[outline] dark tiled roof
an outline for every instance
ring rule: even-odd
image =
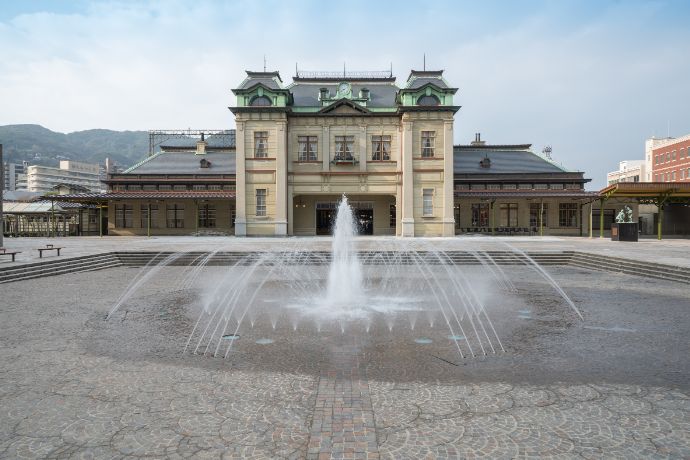
[[[474,148],[470,146],[454,146],[454,174],[475,174],[540,173],[557,173],[570,172],[565,169],[527,149],[514,148],[519,146],[507,146],[503,148],[499,146],[485,146]],[[488,157],[490,161],[490,168],[481,167],[480,162]]]
[[[440,78],[429,78],[423,77],[425,78],[415,78],[406,85],[405,89],[416,89],[421,87],[427,84],[432,84],[440,88],[448,88],[448,86],[444,80]]]
[[[282,82],[278,72],[253,72],[247,71],[247,76],[237,89],[241,90],[250,88],[258,84],[261,84],[273,90],[279,90],[283,89]]]
[[[396,107],[396,94],[399,89],[394,83],[390,82],[383,83],[379,82],[351,82],[351,85],[353,97],[357,97],[361,89],[365,88],[370,91],[370,98],[367,103],[367,107],[381,108]],[[293,105],[297,107],[322,107],[321,102],[319,99],[319,94],[320,88],[327,88],[330,92],[331,97],[335,96],[337,92],[338,82],[321,82],[311,83],[295,82],[288,89],[293,93]]]
[[[124,173],[143,174],[197,174],[201,173],[206,174],[235,174],[236,170],[235,157],[235,153],[228,153],[210,152],[203,155],[198,155],[188,152],[161,152],[150,157],[125,171]],[[203,158],[211,163],[211,167],[207,168],[200,168],[200,162]]]

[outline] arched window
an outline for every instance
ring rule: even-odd
[[[265,96],[258,96],[254,98],[253,98],[250,103],[251,106],[271,106],[272,104],[271,100],[269,97]]]
[[[436,106],[440,105],[440,101],[439,100],[436,96],[432,95],[425,95],[421,97],[417,100],[417,105],[422,106]]]

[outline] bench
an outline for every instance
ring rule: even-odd
[[[21,251],[7,251],[7,249],[5,248],[0,248],[0,255],[10,255],[12,259],[12,262],[16,262],[15,261],[16,254],[21,253]]]
[[[55,247],[51,245],[48,245],[44,248],[37,248],[37,249],[39,252],[39,258],[42,258],[43,252],[44,251],[50,251],[54,250],[57,251],[57,256],[60,256],[60,250],[64,248],[60,247]]]

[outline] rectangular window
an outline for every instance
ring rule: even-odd
[[[141,215],[140,224],[140,228],[148,228],[149,223],[148,216],[149,205],[141,205],[140,210],[140,217]],[[158,205],[153,205],[153,203],[150,207],[151,211],[151,215],[150,228],[158,228]]]
[[[335,136],[335,154],[334,161],[354,161],[354,136]]]
[[[158,186],[158,190],[161,191],[171,191],[172,187],[171,185],[167,184],[162,184]]]
[[[671,180],[674,181],[676,180],[676,173],[674,170],[672,173],[672,176]]]
[[[578,213],[578,207],[577,203],[559,203],[559,227],[577,227],[578,223],[577,215]]]
[[[396,206],[392,203],[389,207],[389,225],[392,229],[396,227]]]
[[[141,189],[141,185],[136,184],[131,184],[127,186],[127,190],[132,191],[140,191]]]
[[[167,213],[166,219],[167,223],[167,228],[184,228],[184,206],[179,204],[169,204],[166,209]]]
[[[378,135],[376,136],[372,136],[372,161],[386,161],[390,160],[391,140],[391,135]]]
[[[206,190],[206,188],[207,188],[205,184],[194,184],[192,187],[193,190],[200,191]]]
[[[666,154],[665,161],[668,162],[670,161],[670,152],[666,152]]]
[[[216,228],[216,206],[209,204],[203,204],[199,206],[199,219],[198,226],[201,228]]]
[[[266,215],[266,195],[267,189],[256,189],[256,216],[262,217]]]
[[[534,189],[537,190],[544,190],[548,188],[548,184],[542,183],[535,183],[534,185]]]
[[[317,136],[298,136],[298,161],[304,162],[305,161],[317,161],[318,157],[318,140]]]
[[[187,189],[187,185],[183,185],[179,184],[181,185],[174,185],[173,188],[174,191],[186,191]]]
[[[264,158],[268,157],[268,131],[254,131],[254,158]]]
[[[208,186],[208,190],[212,191],[216,191],[221,190],[221,185],[219,184],[209,184]]]
[[[550,189],[563,189],[563,184],[553,183],[551,184],[550,185]]]
[[[544,227],[548,227],[548,203],[530,203],[530,227],[540,227],[540,219],[539,221],[540,212],[541,210],[541,224]]]
[[[423,216],[433,216],[433,189],[423,189]]]
[[[674,161],[676,160],[676,151],[674,151],[676,150],[672,151],[671,160]]]
[[[519,189],[523,190],[527,190],[532,189],[532,184],[530,183],[520,183],[519,185]]]
[[[518,207],[517,203],[500,203],[500,226],[505,227],[516,227],[518,224]]]
[[[421,131],[421,154],[422,158],[434,158],[435,138],[435,131]]]
[[[474,203],[471,205],[472,217],[472,227],[487,227],[489,223],[489,203]]]
[[[501,188],[501,184],[487,184],[486,187],[489,190],[500,190]]]
[[[509,190],[513,190],[517,188],[517,185],[515,184],[503,184],[502,188],[505,189]]]
[[[147,184],[143,185],[143,190],[146,191],[155,191],[157,190],[157,186],[154,184]]]
[[[118,228],[129,228],[133,227],[133,206],[126,204],[116,204],[115,209],[115,226]]]

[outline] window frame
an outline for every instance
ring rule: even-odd
[[[268,190],[264,188],[262,189],[255,189],[255,213],[256,217],[267,217],[267,200]]]
[[[269,135],[268,131],[254,131],[254,158],[268,158],[268,139]]]
[[[298,143],[298,155],[297,162],[313,162],[318,161],[318,136],[312,135],[299,135],[297,139]]]
[[[420,150],[421,158],[435,158],[435,147],[436,131],[421,131],[420,138]],[[425,146],[425,139],[429,143]]]
[[[371,161],[390,161],[391,155],[390,157],[392,138],[390,135],[382,135],[372,135],[371,138],[372,154]]]
[[[434,217],[434,188],[422,188],[422,217]]]
[[[355,160],[354,153],[354,140],[355,136],[351,135],[336,135],[334,141],[334,149],[335,147],[334,160],[336,162],[351,162]]]
[[[151,209],[150,228],[159,228],[158,221],[158,204],[142,204],[140,207],[140,222],[141,228],[149,228],[148,215],[148,210]]]
[[[577,228],[579,224],[579,220],[578,213],[579,211],[577,203],[564,203],[560,202],[559,205],[559,228]]]
[[[198,228],[217,228],[217,210],[215,204],[207,203],[202,203],[198,210]]]
[[[184,204],[172,203],[166,205],[166,228],[184,228],[185,224],[184,219]],[[171,210],[172,212],[172,219],[171,216]]]
[[[489,203],[471,203],[471,227],[479,228],[480,227],[488,227],[490,219],[490,208]]]
[[[539,219],[540,208],[541,209],[542,217],[541,223],[544,228],[548,228],[548,203],[537,203],[531,202],[529,208],[529,226],[533,228],[537,228],[540,226]]]

